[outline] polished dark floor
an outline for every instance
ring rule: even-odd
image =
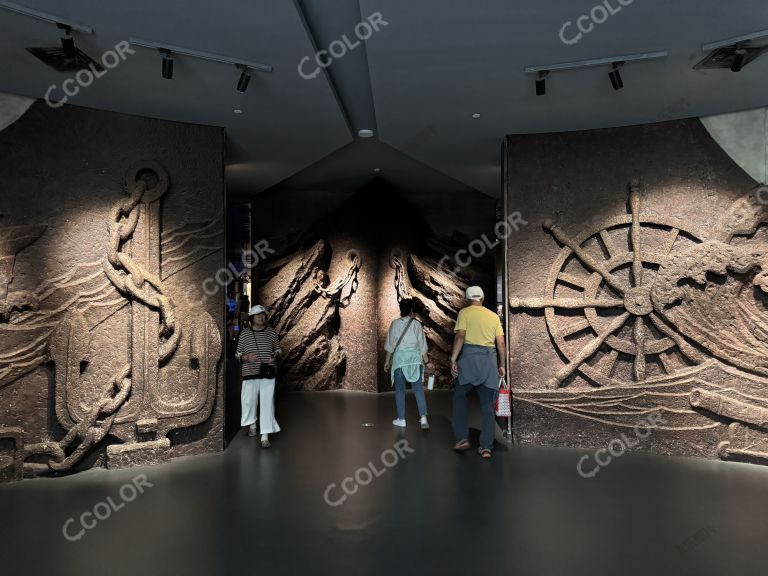
[[[260,449],[257,439],[238,435],[224,454],[178,460],[160,467],[114,471],[95,470],[65,478],[32,480],[0,487],[0,575],[198,575],[393,574],[634,575],[694,575],[767,574],[768,563],[768,467],[630,454],[617,459],[592,479],[580,478],[575,468],[582,451],[501,445],[491,461],[483,461],[475,451],[458,455],[451,450],[449,394],[434,392],[428,394],[433,428],[426,433],[417,428],[413,397],[408,396],[409,428],[402,433],[390,426],[395,403],[391,395],[376,396],[352,393],[287,394],[278,399],[278,419],[283,429],[269,450]],[[72,543],[63,537],[62,528],[68,517],[76,518],[110,496],[119,503],[119,489],[141,473],[154,486]],[[374,462],[381,475],[337,507],[327,505],[322,495],[330,483],[339,483],[369,462]],[[403,438],[414,451],[389,469],[381,465],[381,454]]]

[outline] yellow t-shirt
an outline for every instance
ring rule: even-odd
[[[454,331],[462,330],[466,331],[465,343],[482,346],[495,347],[495,337],[504,335],[500,319],[498,315],[485,307],[476,305],[470,305],[459,312],[456,324]]]

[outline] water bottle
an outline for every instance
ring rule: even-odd
[[[429,376],[428,380],[427,389],[429,390],[433,390],[434,388],[434,384],[435,378],[434,374],[433,374]]]

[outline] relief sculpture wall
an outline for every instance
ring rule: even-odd
[[[68,107],[55,111],[36,103],[18,122],[0,133],[0,181],[4,189],[0,202],[0,407],[0,481],[71,472],[94,466],[114,468],[162,462],[172,457],[222,449],[222,298],[203,299],[202,281],[216,272],[223,258],[223,134],[217,129],[194,127]],[[38,158],[52,158],[41,168]]]
[[[541,227],[531,227],[509,252],[511,371],[516,411],[515,429],[522,442],[600,448],[656,412],[661,418],[659,426],[634,449],[656,452],[768,463],[768,237],[765,232],[768,215],[757,184],[720,149],[696,119],[655,125],[533,137],[509,137],[507,144],[509,170],[506,179],[509,203]]]
[[[494,294],[492,253],[484,259],[476,259],[463,269],[441,264],[442,257],[451,256],[467,245],[450,237],[436,237],[424,216],[389,186],[373,185],[348,198],[323,218],[294,233],[291,242],[282,249],[278,242],[269,242],[279,254],[258,265],[257,297],[269,310],[269,319],[280,335],[284,358],[278,374],[278,385],[284,389],[319,390],[342,389],[373,392],[391,390],[390,376],[383,369],[385,358],[384,342],[391,321],[399,317],[399,300],[413,297],[416,315],[423,324],[429,348],[428,356],[435,366],[435,387],[448,389],[452,384],[449,360],[456,314],[465,305],[464,291],[471,282],[481,284],[489,295]],[[257,202],[254,229],[258,238],[267,237],[265,222],[285,222],[282,212],[260,210]],[[494,202],[477,202],[477,211],[463,217],[481,222],[489,230],[493,229]]]

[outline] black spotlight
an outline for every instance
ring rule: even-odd
[[[732,64],[730,70],[733,72],[740,72],[743,68],[748,51],[745,48],[737,47],[734,51],[733,59]]]
[[[622,62],[617,62],[613,64],[613,68],[609,73],[609,77],[614,90],[620,90],[624,85],[622,78],[619,71],[619,67],[624,63]]]
[[[65,58],[75,58],[77,55],[74,39],[72,36],[72,30],[70,26],[61,24],[57,24],[57,27],[64,31],[64,34],[61,38],[61,43]]]
[[[540,71],[536,80],[536,96],[542,96],[546,94],[546,81],[545,79],[549,72],[547,71]]]
[[[236,88],[238,92],[245,93],[251,78],[247,67],[242,65],[237,65],[237,67],[241,72]]]
[[[165,79],[173,79],[173,59],[170,50],[161,50],[161,53],[163,53],[162,66],[162,77]]]

